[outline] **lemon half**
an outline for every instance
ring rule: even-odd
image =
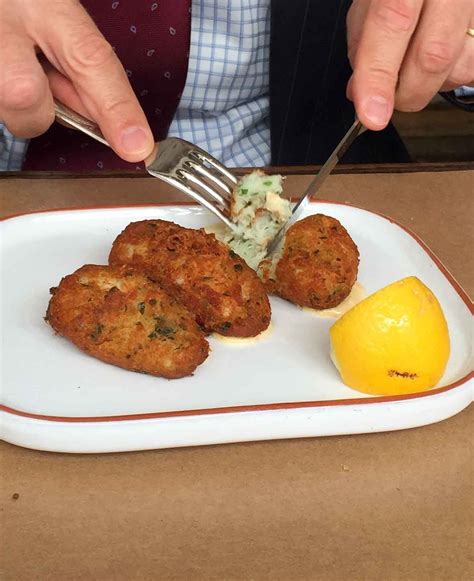
[[[439,302],[432,292],[417,277],[408,277],[381,289],[358,304],[342,316],[330,329],[331,347],[331,356],[345,384],[361,392],[378,395],[408,394],[423,391],[435,386],[443,375],[449,358],[450,348],[448,326]]]

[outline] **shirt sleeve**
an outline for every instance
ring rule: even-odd
[[[12,135],[4,125],[0,121],[0,171],[17,171],[21,170],[25,154],[28,146],[29,140],[27,139],[21,139]]]
[[[474,87],[464,86],[457,88],[454,92],[457,98],[458,97],[474,97]]]
[[[440,95],[449,102],[457,107],[469,112],[474,112],[474,89],[465,85],[464,87],[460,87],[453,91],[445,92],[440,92]]]

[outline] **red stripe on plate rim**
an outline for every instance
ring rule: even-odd
[[[198,409],[111,416],[72,417],[35,414],[19,410],[0,404],[0,411],[22,417],[46,421],[73,423],[91,423],[173,418],[248,412],[272,411],[324,407],[329,407],[397,402],[433,396],[446,392],[461,386],[474,378],[474,372],[471,371],[457,381],[445,386],[423,392],[402,395],[320,401],[288,402]],[[386,220],[400,228],[412,237],[422,248],[434,262],[472,314],[474,314],[474,305],[467,294],[458,282],[441,261],[417,234],[395,220],[381,213],[366,209],[342,202],[336,202],[312,198],[311,202],[345,206],[371,213]],[[100,206],[55,208],[48,210],[42,210],[16,214],[0,218],[0,222],[19,217],[31,215],[58,212],[117,209],[150,208],[168,206],[199,206],[193,202],[179,201],[181,202],[149,204]]]

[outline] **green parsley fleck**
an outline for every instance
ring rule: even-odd
[[[174,339],[174,334],[176,333],[176,329],[168,325],[163,317],[155,317],[156,322],[155,329],[147,337],[151,339],[155,339],[160,336],[166,338]]]

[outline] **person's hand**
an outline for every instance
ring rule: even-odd
[[[448,90],[473,83],[474,77],[474,39],[466,33],[474,25],[474,0],[354,0],[348,14],[347,23],[348,55],[354,72],[348,84],[348,95],[354,102],[359,119],[368,129],[379,130],[386,126],[395,108],[402,111],[418,111],[425,107],[439,90]]]
[[[131,162],[141,161],[152,151],[154,144],[152,134],[144,114],[129,83],[125,72],[109,43],[102,36],[89,16],[77,0],[0,0],[0,119],[15,136],[27,138],[36,136],[46,131],[54,120],[53,95],[73,109],[98,123],[104,135],[115,151],[124,159]],[[37,57],[39,50],[43,53],[46,63],[42,66]]]

